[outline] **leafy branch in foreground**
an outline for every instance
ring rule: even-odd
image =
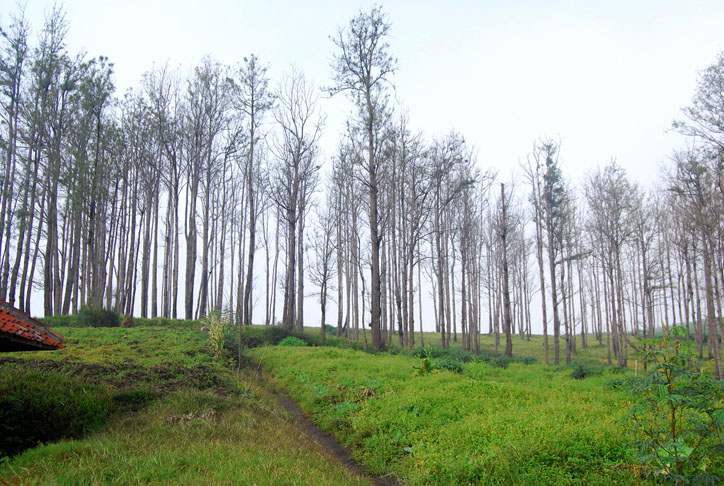
[[[651,372],[634,386],[634,391],[641,394],[641,401],[630,408],[628,418],[639,438],[637,442],[641,459],[651,475],[674,484],[716,484],[722,481],[724,466],[724,390],[722,382],[716,380],[696,358],[692,341],[688,340],[685,327],[675,327],[669,330],[664,328],[663,339],[647,340],[645,350],[640,353]]]

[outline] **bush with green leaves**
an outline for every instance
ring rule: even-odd
[[[459,374],[463,372],[463,363],[455,358],[449,357],[445,357],[437,360],[433,360],[432,365],[435,369],[451,371],[451,372]]]
[[[697,359],[692,341],[688,340],[686,329],[682,327],[675,327],[669,330],[665,328],[661,339],[645,341],[645,350],[640,352],[650,372],[632,388],[640,397],[639,402],[630,408],[628,419],[633,426],[639,438],[637,442],[641,460],[651,475],[675,484],[716,484],[724,480],[724,384],[713,377]]]
[[[575,379],[584,379],[593,376],[597,376],[603,374],[605,368],[599,363],[577,362],[572,365],[573,369],[571,373],[571,377]]]
[[[308,346],[308,343],[302,339],[298,338],[294,336],[288,336],[278,343],[279,346],[294,346],[292,347]]]
[[[79,311],[77,319],[77,327],[119,327],[120,323],[120,317],[118,313],[112,310],[104,308],[100,306],[83,306]]]

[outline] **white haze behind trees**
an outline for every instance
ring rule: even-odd
[[[715,1],[701,2],[654,1],[642,2],[473,2],[397,1],[382,5],[391,23],[390,51],[399,63],[393,77],[393,109],[406,112],[412,131],[422,131],[428,140],[457,130],[476,151],[477,164],[483,171],[494,167],[502,183],[517,178],[516,197],[525,200],[527,191],[520,167],[540,137],[561,138],[560,168],[576,192],[580,192],[586,175],[615,158],[631,179],[647,187],[655,181],[661,165],[687,140],[671,129],[672,121],[684,118],[680,110],[690,104],[696,89],[697,73],[710,65],[724,48],[724,4]],[[117,98],[129,89],[138,89],[144,73],[158,66],[178,67],[184,80],[206,55],[223,64],[234,65],[253,52],[267,66],[272,88],[294,64],[317,87],[331,86],[330,62],[336,49],[330,39],[360,10],[369,12],[372,2],[181,1],[155,2],[136,0],[124,2],[67,1],[63,5],[69,24],[67,43],[70,54],[85,51],[91,57],[106,55],[113,64]],[[352,105],[342,96],[320,98],[320,110],[327,116],[320,144],[324,186]],[[26,9],[33,44],[53,3],[30,1]],[[264,314],[263,251],[256,259],[255,322],[261,322]],[[315,326],[320,307],[315,296],[305,303],[305,323]],[[16,6],[6,4],[0,12],[0,24],[6,27]],[[432,302],[425,304],[425,330],[433,330]],[[32,304],[33,314],[42,314],[42,292],[35,292]],[[330,301],[327,323],[334,323],[335,303]],[[539,318],[533,318],[533,333],[541,333]],[[266,116],[267,129],[272,130],[273,116]],[[277,319],[281,319],[281,305],[277,305]],[[304,291],[311,295],[316,291],[310,286]],[[320,190],[317,200],[326,199]]]

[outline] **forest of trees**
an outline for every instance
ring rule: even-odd
[[[546,362],[569,362],[578,345],[607,344],[609,362],[626,367],[628,335],[651,336],[662,323],[687,326],[701,355],[713,358],[718,377],[723,378],[720,342],[706,337],[724,333],[722,310],[724,276],[724,53],[700,74],[693,101],[673,127],[686,136],[689,144],[671,155],[661,176],[647,189],[633,181],[614,159],[575,186],[561,169],[562,143],[550,137],[532,141],[516,181],[504,181],[484,164],[462,134],[453,132],[428,138],[411,130],[406,111],[390,97],[398,64],[389,47],[390,21],[379,7],[356,16],[331,37],[330,83],[324,92],[314,87],[297,68],[272,82],[265,61],[251,54],[232,67],[205,57],[187,76],[165,66],[148,71],[137,88],[118,96],[113,83],[113,65],[110,59],[69,52],[66,46],[67,21],[61,8],[50,12],[36,39],[20,10],[2,28],[0,51],[0,153],[0,298],[25,311],[42,298],[45,316],[74,313],[87,304],[145,317],[200,318],[215,309],[227,312],[237,324],[276,324],[303,329],[305,297],[317,292],[323,318],[336,323],[336,333],[368,341],[375,350],[392,343],[409,348],[423,344],[422,309],[430,307],[444,347],[459,341],[464,349],[478,351],[481,332],[503,337],[502,352],[512,354],[513,339],[530,337],[533,328],[543,330]],[[333,158],[322,161],[319,144],[325,120],[318,101],[321,95],[348,96],[350,113]],[[335,302],[336,316],[327,317],[327,303]]]

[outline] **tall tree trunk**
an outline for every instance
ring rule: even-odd
[[[512,340],[511,329],[512,325],[511,312],[510,292],[509,285],[509,269],[507,249],[508,226],[507,211],[505,196],[505,191],[504,184],[501,184],[501,195],[502,217],[501,234],[500,234],[502,250],[502,261],[503,281],[502,279],[504,330],[506,337],[505,355],[512,358]]]
[[[156,177],[155,186],[155,194],[153,197],[153,256],[151,278],[151,317],[155,319],[158,315],[158,246],[159,224],[159,204],[161,187],[160,184],[160,177]]]
[[[297,244],[297,250],[298,254],[297,261],[297,299],[296,326],[299,331],[303,333],[304,327],[304,238],[305,214],[306,208],[303,200],[299,206],[299,222],[297,226],[298,233]],[[302,195],[306,193],[306,187],[301,191]]]
[[[550,275],[551,285],[551,294],[553,311],[554,349],[554,364],[560,364],[560,343],[559,339],[560,333],[560,321],[558,309],[558,297],[555,267],[556,263],[555,261],[553,227],[550,223],[547,228],[548,232],[548,255]]]
[[[190,192],[187,190],[187,202],[188,212],[186,220],[187,224],[186,241],[186,259],[185,282],[185,297],[184,299],[185,319],[189,320],[193,319],[193,301],[197,253],[197,237],[196,214],[196,208],[198,188],[198,174],[192,174],[192,181],[190,181]]]

